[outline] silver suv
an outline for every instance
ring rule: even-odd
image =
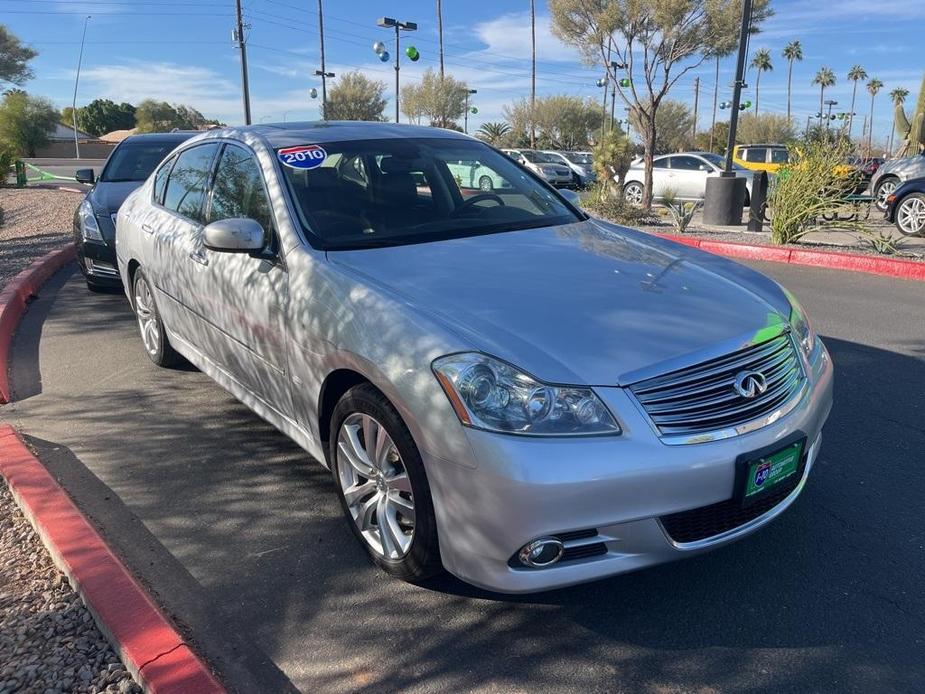
[[[887,197],[893,193],[901,184],[908,180],[925,176],[925,153],[914,156],[890,160],[881,165],[871,179],[870,189],[875,198],[878,209],[885,211],[887,207]]]

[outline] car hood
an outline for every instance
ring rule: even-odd
[[[677,360],[700,361],[705,350],[732,349],[763,333],[771,325],[786,323],[790,305],[777,285],[757,273],[726,260],[635,231],[593,220],[568,225],[385,248],[328,252],[331,261],[358,273],[360,279],[385,289],[463,338],[472,348],[497,356],[548,382],[595,385],[626,385],[654,367],[677,367]]]
[[[87,196],[98,214],[115,214],[130,193],[142,185],[145,181],[111,182],[99,181]]]
[[[876,173],[878,177],[888,173],[899,175],[908,175],[920,172],[925,172],[925,155],[915,155],[917,156],[908,157],[886,161],[878,168]]]

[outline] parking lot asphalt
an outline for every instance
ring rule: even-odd
[[[43,460],[219,672],[237,691],[512,691],[601,692],[628,691],[921,692],[925,681],[925,526],[922,522],[925,445],[925,284],[804,267],[753,263],[796,293],[806,307],[834,357],[837,393],[819,459],[802,496],[779,520],[742,542],[701,557],[573,588],[517,598],[486,593],[447,576],[416,587],[387,578],[367,561],[343,519],[328,472],[195,369],[163,371],[147,361],[125,296],[89,294],[76,274],[59,273],[28,312],[15,341],[13,383],[19,402],[0,409],[0,416],[23,429]]]

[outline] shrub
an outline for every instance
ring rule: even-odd
[[[626,226],[637,226],[650,222],[649,215],[643,208],[635,207],[625,202],[621,194],[614,192],[614,187],[607,182],[599,181],[587,189],[582,197],[582,208],[593,215],[612,222]]]
[[[10,171],[15,161],[15,156],[12,150],[4,146],[0,145],[0,187],[5,186],[10,175]]]
[[[669,211],[669,217],[676,232],[680,234],[684,232],[692,220],[694,215],[700,206],[700,202],[681,202],[673,203],[666,205]]]
[[[800,144],[794,148],[795,156],[791,163],[779,171],[774,184],[770,189],[767,203],[770,210],[772,242],[779,244],[793,243],[807,233],[834,224],[825,222],[822,218],[828,216],[834,219],[846,196],[852,193],[858,184],[860,173],[842,164],[850,151],[850,144],[843,141],[828,141],[818,140]],[[856,223],[837,222],[839,227],[856,226]]]

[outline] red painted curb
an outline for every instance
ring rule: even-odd
[[[21,508],[48,548],[56,564],[66,575],[93,615],[98,626],[110,639],[125,664],[146,691],[157,694],[220,693],[225,691],[202,661],[190,650],[181,637],[52,476],[28,449],[10,425],[0,425],[0,470]]]
[[[0,294],[0,405],[10,401],[10,387],[8,377],[9,364],[8,358],[13,335],[30,299],[36,295],[40,287],[60,268],[75,257],[76,248],[70,244],[66,247],[47,253],[13,278]]]
[[[729,257],[802,265],[832,269],[853,271],[925,282],[925,263],[910,260],[885,258],[874,256],[831,251],[822,251],[774,246],[717,241],[665,233],[654,232],[659,237],[716,254]]]

